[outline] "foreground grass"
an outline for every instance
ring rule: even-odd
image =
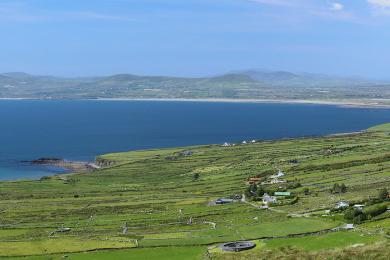
[[[25,259],[38,260],[57,260],[64,259],[64,256],[69,259],[76,260],[96,260],[105,259],[128,260],[137,260],[141,259],[156,260],[174,260],[197,259],[202,259],[206,251],[205,251],[204,247],[165,247],[163,248],[151,248],[145,249],[117,250],[81,253],[77,253],[64,255],[36,256],[23,257],[19,258],[14,258],[21,260]]]
[[[329,259],[348,260],[361,260],[374,259],[385,260],[390,258],[390,250],[387,249],[390,245],[388,242],[380,242],[378,243],[372,244],[365,246],[353,246],[331,250],[309,251],[310,252],[293,247],[284,247],[272,250],[268,249],[263,250],[260,252],[255,250],[242,253],[228,254],[221,254],[214,257],[211,259],[220,260],[220,259],[227,260],[274,260],[281,259],[294,260],[298,259],[321,260]]]
[[[39,259],[67,256],[71,259],[132,259],[166,257],[177,254],[177,259],[200,259],[209,247],[222,242],[246,239],[255,240],[262,239],[261,253],[271,251],[275,255],[285,247],[311,254],[338,247],[344,249],[355,244],[362,244],[367,247],[384,241],[389,224],[387,212],[361,225],[357,233],[345,232],[294,238],[287,237],[297,233],[321,231],[345,224],[341,215],[323,215],[324,210],[332,208],[337,201],[342,200],[358,203],[370,197],[375,197],[381,188],[389,188],[390,172],[390,125],[383,125],[359,134],[260,142],[253,144],[224,147],[216,145],[110,154],[99,157],[109,167],[92,173],[57,176],[38,180],[0,182],[0,256],[35,256]],[[250,204],[238,202],[226,205],[208,206],[209,202],[218,198],[244,193],[247,178],[259,175],[265,178],[274,173],[281,168],[285,174],[284,179],[293,182],[298,182],[303,186],[288,189],[300,198],[295,204],[275,207],[273,211],[260,210]],[[330,190],[334,183],[346,183],[347,193],[331,194]],[[70,232],[52,233],[62,227],[70,228]],[[186,150],[193,152],[189,156],[181,155]],[[249,258],[257,252],[248,251]],[[217,224],[214,230],[210,222]],[[127,226],[127,232],[123,232],[123,226]],[[218,257],[230,257],[229,253]],[[309,194],[303,192],[309,188]],[[191,217],[192,224],[187,223]]]
[[[114,241],[106,240],[108,241],[87,240],[83,240],[67,238],[66,239],[60,238],[51,238],[53,239],[39,240],[34,241],[0,242],[0,252],[2,252],[3,256],[14,256],[25,255],[27,251],[29,255],[49,254],[58,253],[65,252],[63,253],[70,252],[86,251],[93,250],[99,248],[109,248],[113,249],[118,248],[127,248],[134,247],[134,243],[130,241],[124,242]]]
[[[381,237],[377,235],[370,235],[358,232],[345,232],[338,232],[322,235],[297,238],[278,239],[270,240],[265,242],[267,247],[271,249],[275,249],[285,247],[295,247],[301,250],[310,251],[315,251],[327,249],[341,248],[356,245],[360,246],[370,244],[377,241],[381,239]]]

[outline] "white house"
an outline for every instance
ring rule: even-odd
[[[286,183],[286,180],[284,180],[274,179],[270,181],[270,184],[285,183]]]
[[[276,197],[268,195],[266,192],[263,196],[263,203],[267,204],[270,203],[275,203],[277,201]]]
[[[346,224],[344,227],[344,229],[349,230],[354,229],[354,224]]]
[[[339,201],[338,203],[337,201],[335,208],[338,209],[349,207],[349,203],[345,201]]]
[[[359,204],[355,204],[353,207],[358,210],[362,211],[365,205]]]
[[[278,173],[274,175],[273,175],[269,177],[273,179],[283,177],[285,174],[280,170],[278,170]]]

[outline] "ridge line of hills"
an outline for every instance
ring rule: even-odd
[[[129,74],[118,74],[109,76],[91,77],[69,77],[41,76],[18,72],[0,73],[0,98],[42,98],[59,99],[114,98],[162,98],[166,99],[183,98],[199,99],[216,98],[243,99],[276,99],[299,100],[354,100],[377,99],[390,99],[390,82],[349,77],[340,77],[307,73],[295,73],[284,71],[245,70],[247,71],[233,71],[227,74],[208,77],[182,77],[160,76],[144,76]]]

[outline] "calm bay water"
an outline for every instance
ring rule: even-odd
[[[93,160],[96,155],[111,152],[141,149],[228,142],[256,139],[276,139],[286,137],[296,137],[321,135],[362,130],[376,124],[390,122],[390,109],[346,108],[334,106],[320,105],[253,103],[170,102],[144,101],[54,101],[32,100],[0,100],[0,179],[35,178],[61,170],[52,168],[36,167],[20,163],[21,160],[31,160],[43,157],[57,157],[73,160]]]

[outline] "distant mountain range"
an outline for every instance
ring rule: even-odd
[[[248,70],[244,71],[234,71],[228,74],[211,77],[188,78],[180,77],[154,76],[143,76],[128,74],[123,74],[101,77],[78,77],[72,78],[32,75],[22,72],[0,73],[0,98],[29,98],[52,99],[86,99],[109,98],[123,98],[146,99],[151,98],[172,99],[177,98],[200,99],[261,99],[278,100],[282,99],[293,100],[363,100],[390,99],[390,84],[380,81],[304,73],[295,73],[283,71]]]

